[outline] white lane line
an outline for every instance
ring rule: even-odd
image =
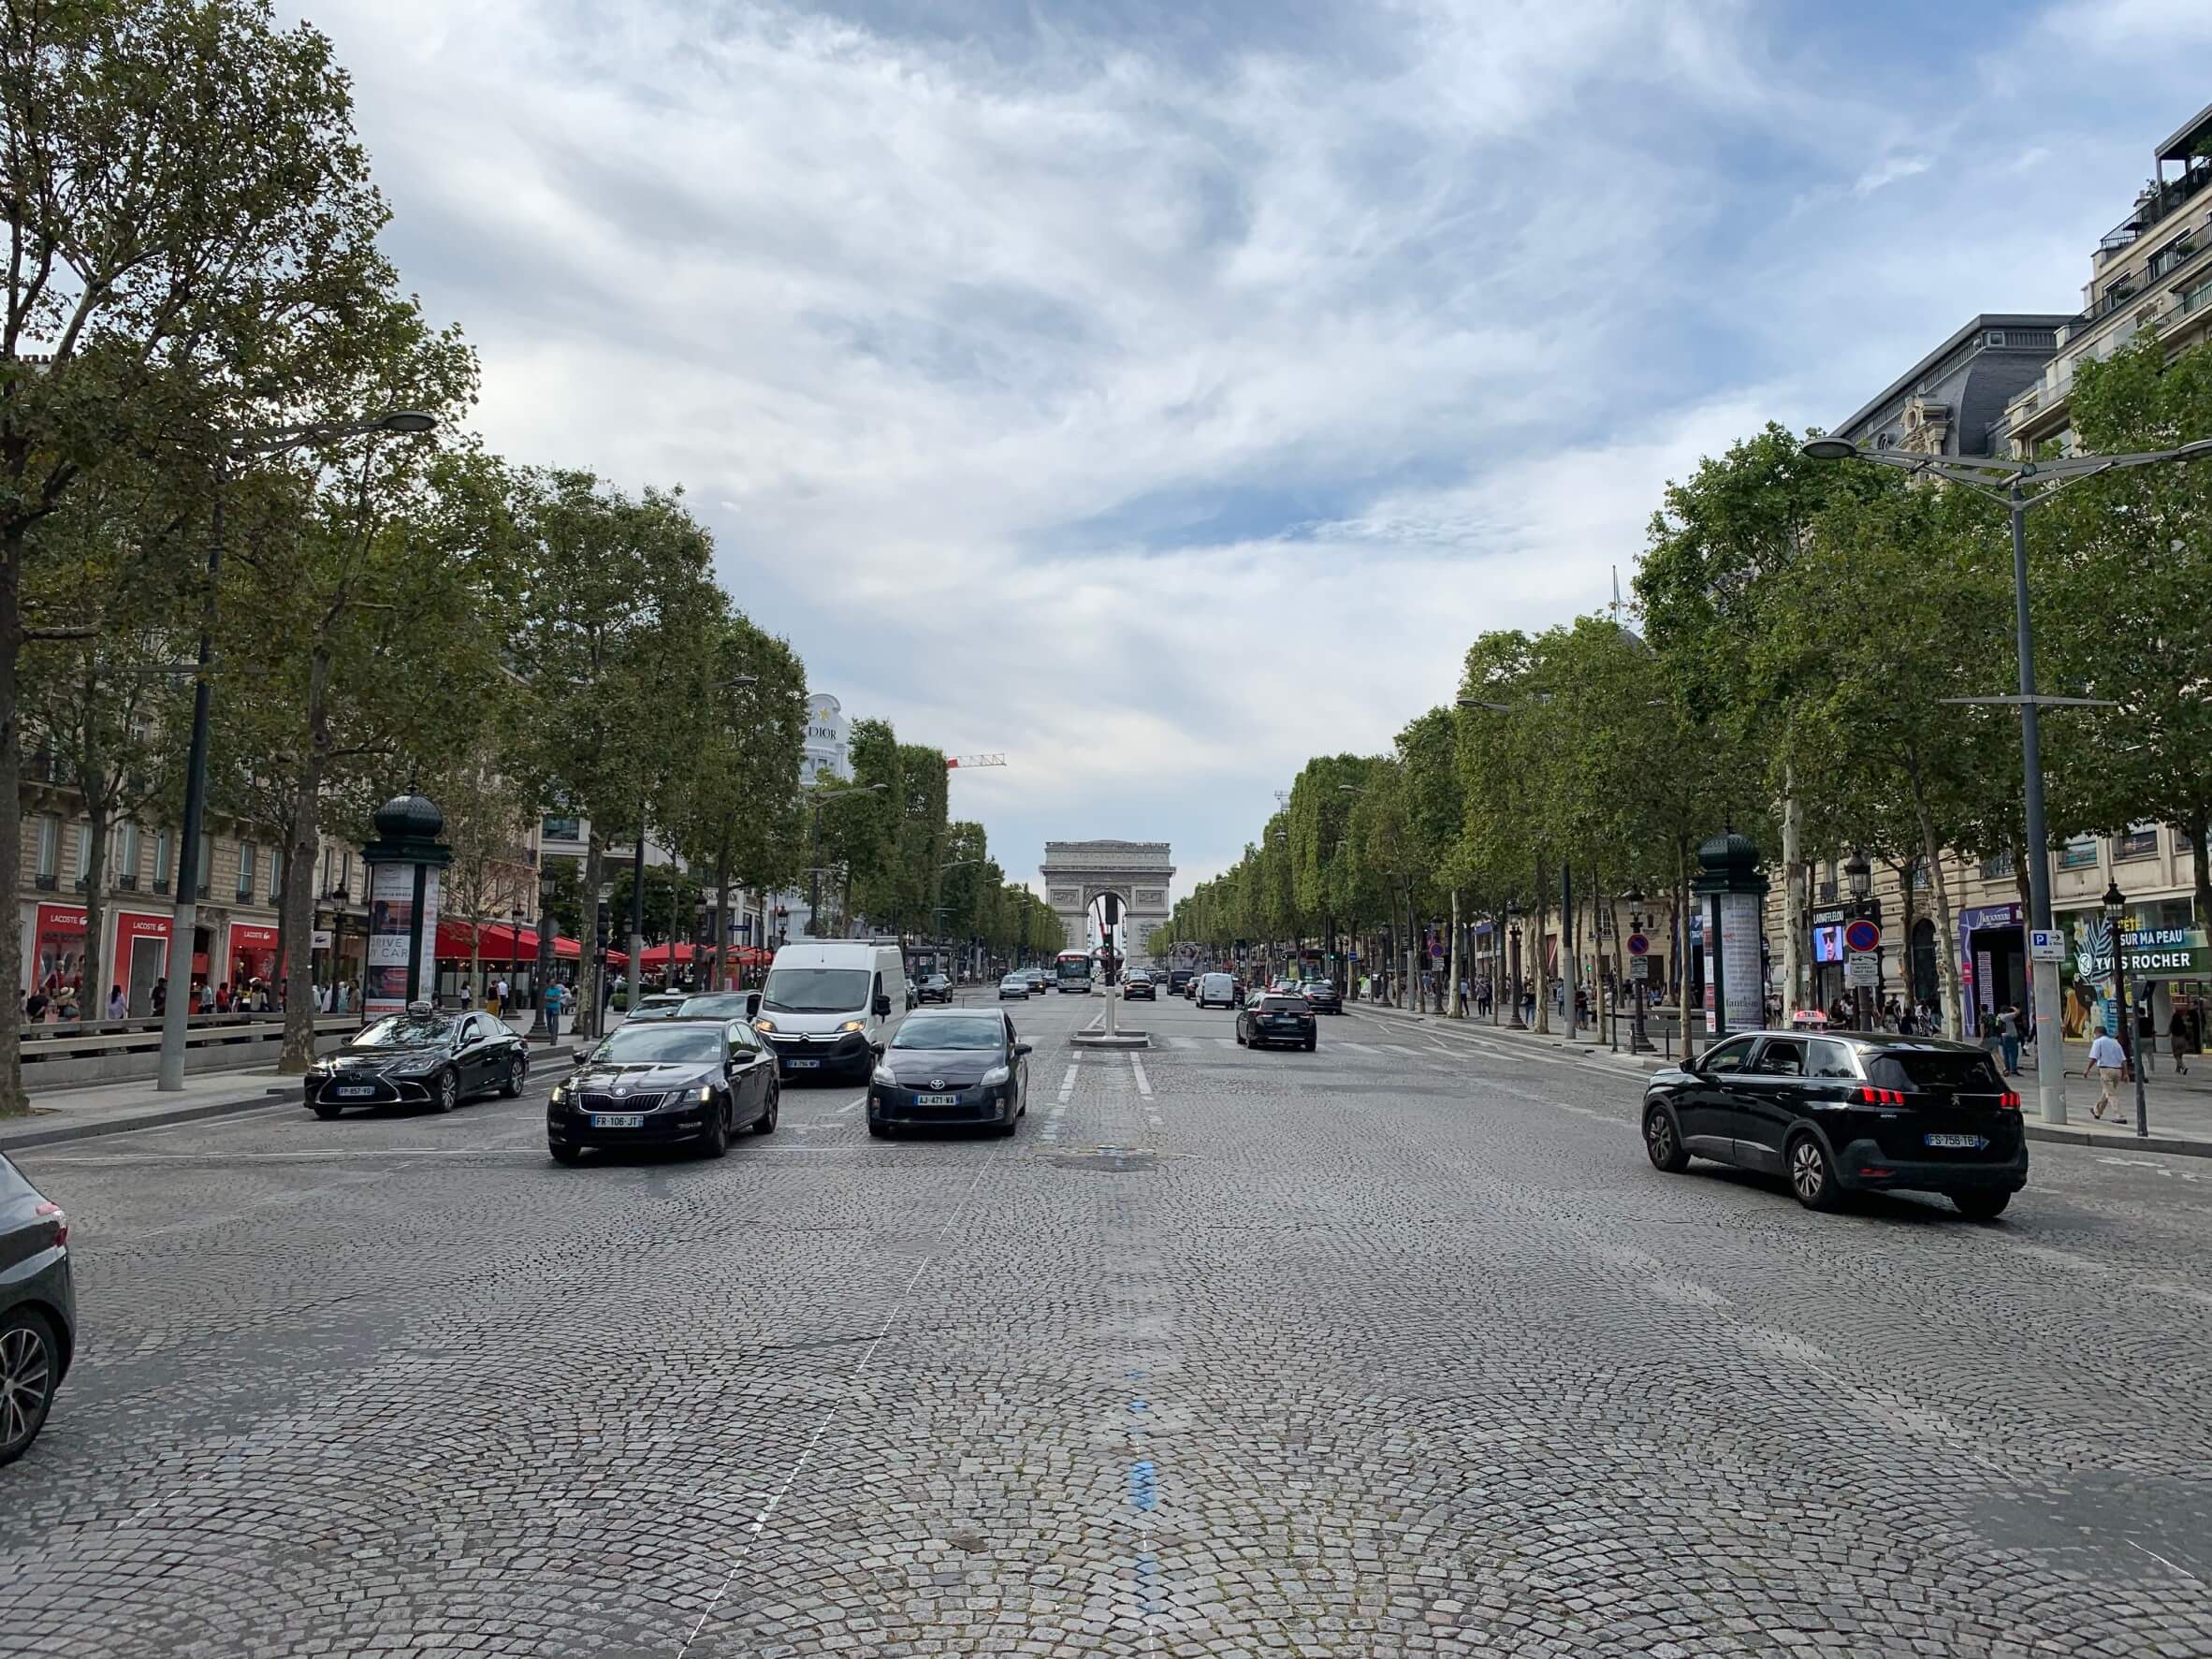
[[[864,1095],[837,1109],[836,1115],[841,1116],[850,1114],[861,1109],[866,1103],[866,1097]]]
[[[1058,1090],[1058,1101],[1063,1104],[1069,1099],[1076,1084],[1080,1064],[1080,1057],[1070,1061]]]
[[[1234,1049],[1240,1046],[1233,1038],[1225,1038],[1217,1037],[1211,1040],[1216,1046],[1225,1049]]]
[[[1128,1056],[1140,1096],[1149,1101],[1153,1097],[1153,1092],[1146,1073],[1141,1059],[1136,1053],[1130,1052]]]
[[[844,1409],[842,1398],[832,1404],[814,1428],[798,1459],[751,1524],[744,1547],[677,1652],[677,1659],[684,1658],[749,1559],[751,1549],[812,1458],[823,1437]],[[860,1355],[846,1381],[849,1388],[858,1384],[872,1365],[878,1349],[890,1334],[925,1272],[943,1251],[946,1239],[969,1205],[996,1159],[1000,1147],[994,1145],[962,1197],[942,1224],[927,1253],[915,1268],[888,1312],[881,1327]]]

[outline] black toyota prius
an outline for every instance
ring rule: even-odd
[[[777,1067],[746,1020],[673,1018],[620,1026],[602,1041],[551,1093],[546,1122],[550,1157],[562,1164],[575,1164],[587,1148],[691,1143],[707,1157],[723,1157],[733,1134],[748,1128],[760,1136],[775,1132],[780,1102]]]
[[[1018,1041],[1008,1015],[994,1008],[917,1011],[904,1020],[872,1075],[866,1100],[870,1134],[882,1139],[904,1126],[991,1125],[1002,1136],[1013,1135],[1026,1110],[1030,1044]]]

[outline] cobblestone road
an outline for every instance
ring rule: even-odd
[[[656,1157],[557,1169],[542,1151],[542,1092],[436,1118],[315,1120],[294,1109],[27,1153],[21,1161],[72,1215],[83,1324],[81,1357],[38,1448],[0,1477],[0,1652],[84,1659],[413,1652],[552,1655],[1646,1654],[2212,1655],[2212,1162],[2038,1146],[2031,1187],[1987,1228],[1913,1199],[1810,1215],[1773,1185],[1707,1170],[1660,1176],[1637,1145],[1634,1077],[1356,1016],[1323,1021],[1320,1053],[1250,1055],[1230,1042],[1230,1016],[1175,1001],[1136,1011],[1165,1041],[1136,1060],[1072,1053],[1073,999],[1013,1007],[1035,1053],[1028,1121],[1018,1139],[868,1140],[853,1088],[789,1091],[780,1132],[712,1163]]]

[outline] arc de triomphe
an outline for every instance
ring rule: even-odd
[[[1173,873],[1168,843],[1095,840],[1070,842],[1048,841],[1041,872],[1051,906],[1061,920],[1071,949],[1081,949],[1087,938],[1086,918],[1091,900],[1106,893],[1119,895],[1126,908],[1125,948],[1132,963],[1149,958],[1152,931],[1166,924],[1169,914],[1169,890]]]

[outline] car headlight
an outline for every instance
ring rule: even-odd
[[[756,1031],[766,1033],[775,1031],[777,1027],[772,1020],[764,1017],[754,1019],[753,1027]]]
[[[839,1034],[858,1032],[866,1029],[865,1022],[858,1020],[848,1020],[840,1025],[837,1029]]]
[[[703,1084],[698,1088],[696,1098],[701,1104],[711,1103],[714,1098],[714,1089],[712,1084]]]
[[[443,1064],[443,1056],[433,1056],[426,1058],[410,1060],[400,1063],[393,1070],[392,1074],[400,1077],[420,1077],[435,1070]]]
[[[884,1086],[896,1086],[896,1079],[895,1073],[886,1066],[878,1066],[871,1073],[871,1084]]]
[[[568,1084],[564,1082],[556,1084],[552,1090],[549,1098],[551,1103],[556,1105],[566,1104],[568,1098]]]
[[[1011,1068],[1001,1064],[985,1071],[981,1080],[982,1085],[987,1087],[1004,1084],[1011,1081]]]

